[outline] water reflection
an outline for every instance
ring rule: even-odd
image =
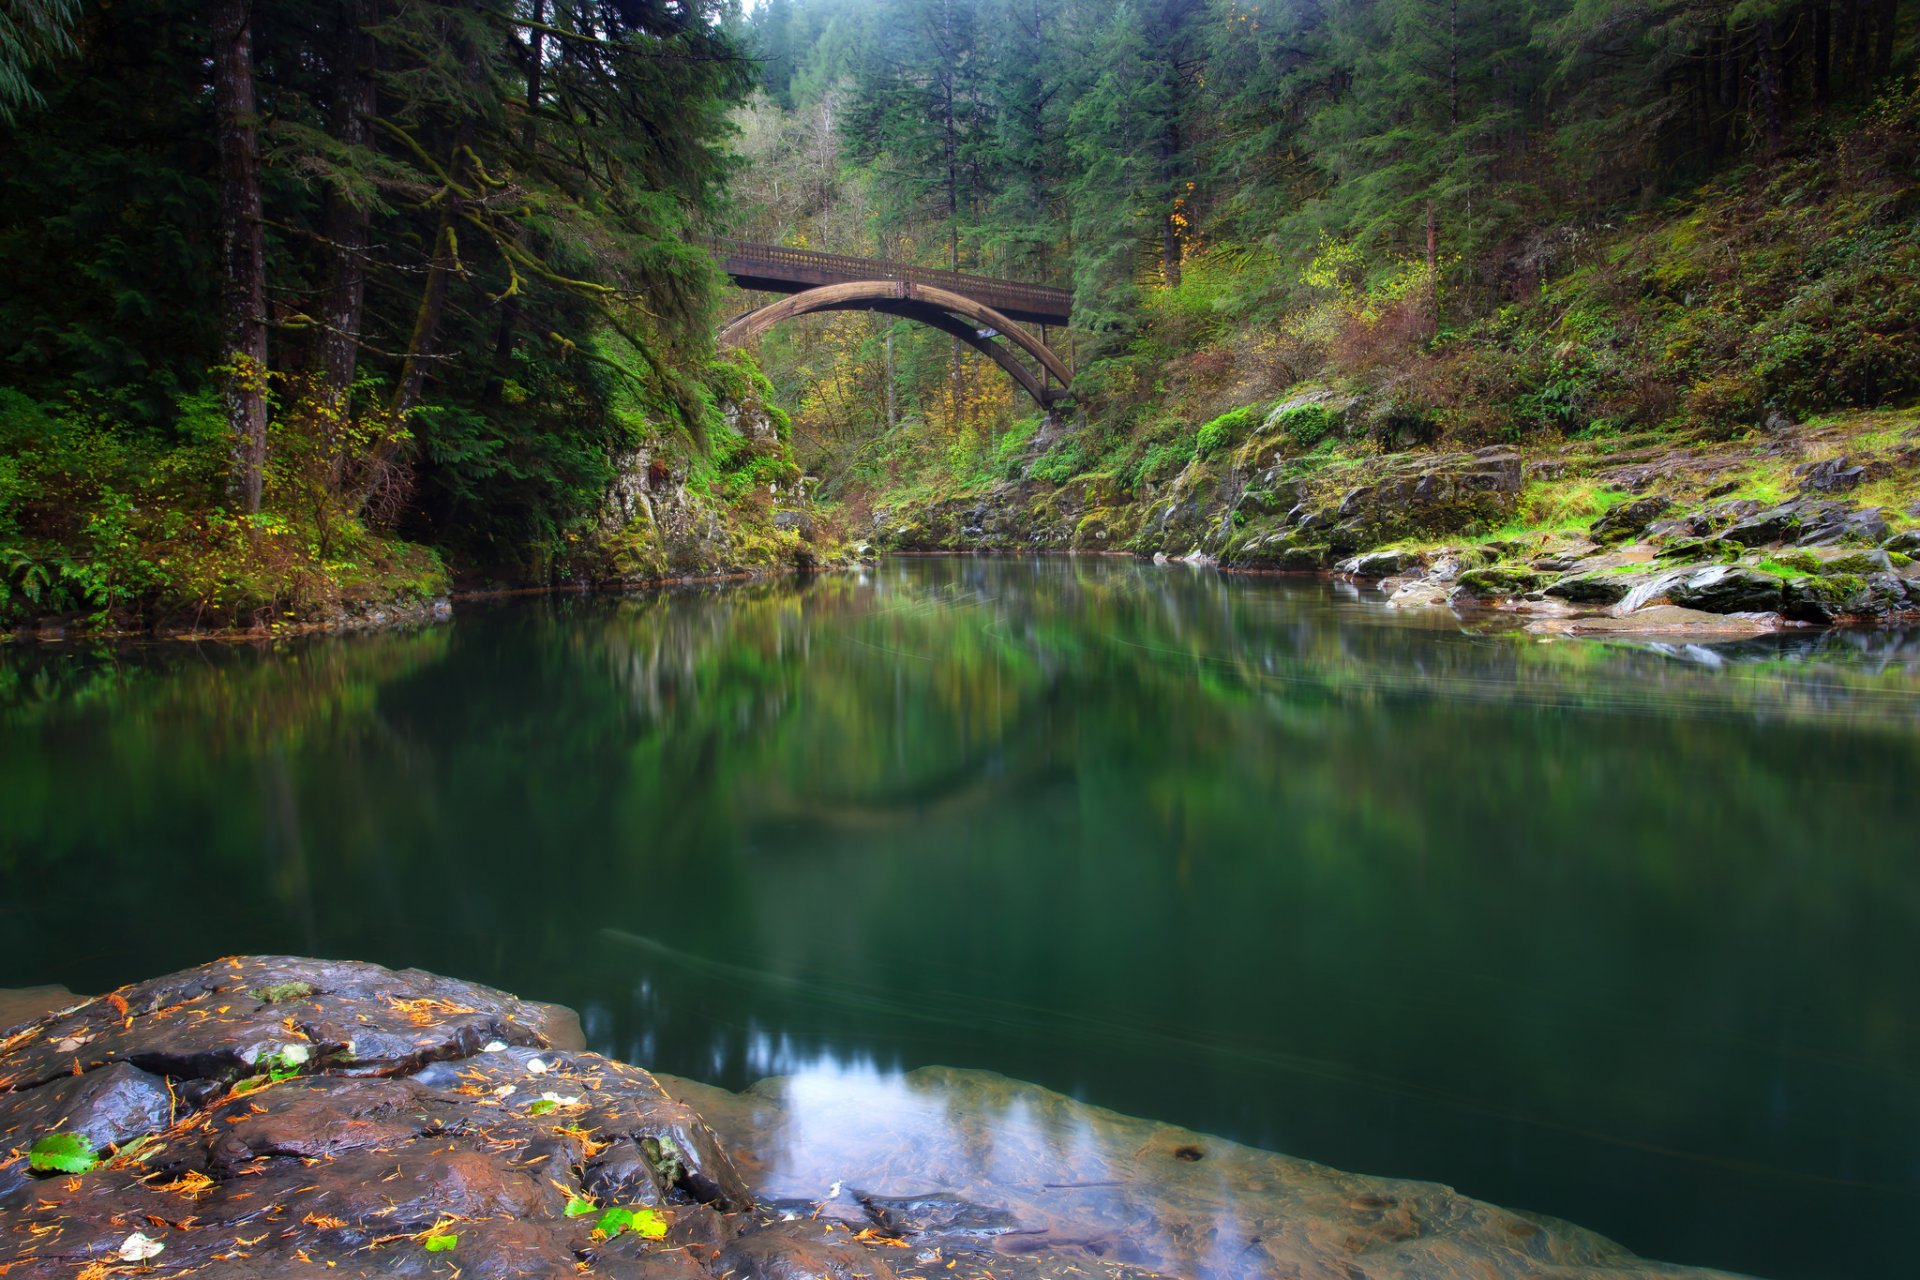
[[[1641,1262],[1580,1228],[1476,1203],[1439,1186],[1348,1174],[1155,1122],[1126,1117],[990,1073],[933,1068],[900,1075],[821,1061],[737,1095],[676,1079],[665,1083],[706,1115],[774,1208],[904,1237],[921,1265],[967,1267],[963,1274],[1001,1274],[1028,1254],[1047,1254],[1045,1273],[1103,1274],[1101,1264],[1132,1265],[1193,1280],[1250,1280],[1281,1275],[1361,1275],[1376,1280],[1522,1274],[1553,1266],[1626,1277],[1677,1274],[1673,1268]]]
[[[1699,646],[1495,635],[1306,582],[1247,581],[1112,561],[926,561],[818,581],[468,608],[450,628],[250,649],[14,650],[0,658],[0,983],[98,989],[228,952],[302,950],[439,969],[580,1007],[594,1048],[738,1089],[766,1074],[846,1073],[888,1079],[931,1064],[989,1068],[1099,1104],[1348,1168],[1441,1180],[1485,1199],[1566,1216],[1654,1255],[1790,1277],[1899,1268],[1920,1196],[1920,889],[1908,795],[1920,758],[1920,639],[1910,633],[1802,633]]]

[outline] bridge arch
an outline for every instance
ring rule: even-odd
[[[734,319],[721,330],[718,339],[722,346],[741,346],[756,340],[771,326],[800,315],[835,310],[871,310],[910,319],[948,333],[996,361],[1044,409],[1070,396],[1071,374],[1066,366],[1039,338],[999,310],[957,292],[924,283],[906,280],[865,280],[825,285],[800,291]],[[1042,372],[1036,373],[995,337],[1004,338],[1035,361]],[[1057,387],[1048,384],[1047,374],[1059,381]]]

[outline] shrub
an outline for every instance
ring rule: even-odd
[[[1205,457],[1230,444],[1250,431],[1256,424],[1260,405],[1249,405],[1231,410],[1207,422],[1198,431],[1195,444],[1195,456]]]
[[[1028,478],[1054,484],[1063,484],[1084,469],[1086,462],[1084,447],[1078,437],[1069,437],[1056,444],[1028,469]]]
[[[1305,404],[1286,409],[1277,415],[1275,423],[1285,434],[1296,450],[1304,452],[1310,450],[1336,433],[1339,423],[1338,414],[1324,404]]]
[[[1137,489],[1143,484],[1160,480],[1184,468],[1196,456],[1197,444],[1196,434],[1183,432],[1171,439],[1152,441],[1124,472],[1123,477],[1126,487],[1130,490]]]
[[[1687,407],[1692,416],[1706,424],[1724,427],[1748,426],[1757,422],[1762,408],[1763,387],[1759,379],[1748,371],[1735,371],[1713,375],[1696,382],[1687,393]]]

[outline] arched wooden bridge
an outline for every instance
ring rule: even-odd
[[[995,360],[1045,409],[1071,396],[1071,370],[1046,344],[1046,327],[1070,322],[1071,291],[889,262],[717,238],[709,246],[734,283],[743,289],[791,295],[731,320],[718,335],[722,346],[745,345],[780,321],[812,312],[859,309],[901,316],[944,331]],[[1038,337],[1025,324],[1041,326]]]

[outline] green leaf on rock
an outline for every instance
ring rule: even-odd
[[[663,1238],[667,1229],[667,1220],[656,1211],[645,1208],[635,1209],[617,1206],[606,1210],[595,1224],[594,1232],[611,1238],[628,1229],[644,1239],[657,1240]]]
[[[314,989],[310,984],[299,981],[290,981],[256,989],[249,993],[264,1003],[277,1003],[310,997],[314,994]]]
[[[445,1233],[428,1236],[423,1242],[423,1246],[426,1251],[434,1253],[450,1251],[456,1247],[459,1238],[457,1233]]]
[[[533,1102],[529,1110],[531,1115],[538,1116],[554,1110],[559,1104],[553,1099],[542,1098]]]
[[[596,1212],[597,1206],[590,1201],[580,1197],[570,1197],[564,1210],[566,1217],[580,1217]]]
[[[73,1174],[81,1174],[91,1171],[99,1163],[90,1144],[81,1135],[56,1133],[41,1137],[29,1150],[29,1168],[35,1172]]]

